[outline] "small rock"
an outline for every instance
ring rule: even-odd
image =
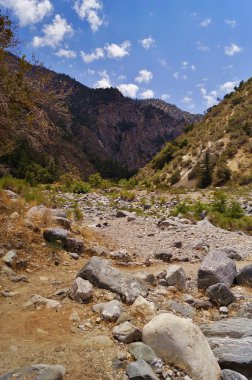
[[[141,317],[145,322],[147,322],[153,318],[156,315],[157,309],[153,302],[148,302],[144,297],[140,296],[139,295],[132,305],[130,309],[130,311],[133,315],[137,317]]]
[[[70,315],[69,320],[75,322],[80,322],[80,318],[78,313],[76,313],[78,312],[74,310],[72,314]]]
[[[82,277],[77,277],[74,281],[72,286],[68,294],[71,299],[77,301],[75,302],[84,303],[88,301],[92,298],[93,294],[93,288],[92,284],[88,281],[81,278]]]
[[[138,361],[128,364],[127,369],[126,367],[126,372],[130,380],[160,380],[157,376],[153,371],[150,365],[149,365],[143,360],[138,360]]]
[[[228,369],[223,369],[221,373],[221,379],[224,380],[248,380],[247,378],[239,373]]]
[[[49,242],[54,243],[58,242],[56,241],[65,242],[68,235],[68,231],[62,228],[48,228],[44,230],[43,235],[44,239]]]
[[[247,286],[252,287],[252,265],[248,265],[239,270],[239,271],[235,279],[235,283],[239,285],[243,285]]]
[[[10,216],[10,219],[14,220],[19,218],[20,216],[21,215],[17,212],[13,212]]]
[[[223,284],[224,283],[220,283],[218,284],[212,285],[206,289],[206,291],[209,297],[210,301],[222,306],[226,306],[235,301],[235,299],[236,299],[234,295],[227,285]]]
[[[142,337],[142,333],[141,330],[136,327],[129,322],[125,322],[115,327],[114,327],[112,331],[113,333],[113,337],[119,341],[125,343],[130,343],[138,341],[141,341]]]
[[[93,306],[93,311],[101,313],[103,319],[110,322],[115,321],[119,318],[122,313],[123,310],[121,302],[120,302],[117,300],[113,300],[109,302],[97,304]]]
[[[128,349],[129,353],[133,356],[135,360],[139,360],[141,359],[145,361],[150,364],[152,363],[154,359],[157,359],[157,355],[155,353],[152,349],[152,348],[148,346],[142,342],[135,342],[130,344],[129,343]]]
[[[43,297],[39,295],[34,295],[25,303],[23,305],[24,308],[27,308],[32,306],[36,306],[47,305],[45,306],[49,309],[58,309],[62,306],[59,301],[54,300]]]
[[[154,254],[155,258],[159,260],[161,260],[165,262],[170,262],[173,255],[171,252],[167,252],[163,251],[165,252],[158,252]]]
[[[170,265],[167,270],[167,274],[165,278],[166,282],[168,286],[174,286],[179,290],[185,290],[186,286],[186,276],[184,271],[183,268],[177,265]]]
[[[131,257],[125,249],[121,249],[121,250],[114,252],[111,253],[110,256],[112,259],[120,261],[125,262],[127,263],[132,261],[132,258]]]
[[[0,380],[11,380],[15,378],[18,378],[18,380],[53,380],[63,380],[64,377],[66,373],[66,370],[64,366],[58,365],[37,364],[30,367],[28,367],[16,370],[0,376]]]
[[[17,256],[17,252],[13,250],[9,251],[8,251],[6,255],[2,258],[6,265],[7,264],[8,266],[12,266],[14,264],[14,260],[15,260]]]
[[[81,239],[75,238],[66,237],[65,241],[64,242],[64,249],[69,252],[76,253],[79,255],[83,254],[84,250],[84,243]]]
[[[78,254],[73,252],[70,252],[68,253],[71,258],[75,260],[78,260],[79,259],[79,255]]]

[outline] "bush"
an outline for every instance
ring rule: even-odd
[[[212,204],[212,210],[223,214],[226,212],[227,206],[227,196],[223,191],[219,191],[214,193],[214,200]]]
[[[180,171],[177,169],[171,176],[169,180],[170,184],[173,185],[179,182],[181,178]]]
[[[229,168],[225,163],[222,163],[215,169],[213,179],[213,184],[216,186],[221,186],[225,184],[230,180],[232,173],[232,172]]]
[[[79,194],[84,194],[88,193],[91,189],[91,187],[89,183],[84,182],[76,175],[70,172],[65,174],[60,177],[60,183],[63,191],[67,192],[71,192]]]

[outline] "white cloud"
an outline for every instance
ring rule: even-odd
[[[122,58],[128,55],[129,55],[129,50],[131,46],[131,42],[129,41],[124,41],[123,43],[119,45],[114,43],[105,45],[105,49],[109,58]]]
[[[199,41],[197,41],[197,50],[204,52],[208,52],[210,50],[209,46],[205,45],[204,45]]]
[[[144,99],[149,99],[154,97],[154,93],[153,90],[147,89],[149,90],[144,91],[141,93],[141,97]]]
[[[136,82],[141,83],[149,83],[151,79],[152,81],[153,76],[152,72],[145,69],[141,70],[140,70],[138,75],[135,79]]]
[[[164,59],[159,59],[159,64],[160,62],[161,66],[166,67],[167,63],[168,62]]]
[[[76,58],[76,52],[75,52],[71,50],[61,48],[61,49],[58,50],[55,54],[55,55],[59,57],[72,58]]]
[[[191,65],[191,69],[192,71],[196,71],[196,66],[195,65]]]
[[[183,103],[187,104],[191,104],[193,101],[193,99],[187,96],[185,96],[182,100]]]
[[[189,63],[188,61],[184,61],[181,63],[183,68],[187,68],[187,67]]]
[[[162,100],[165,101],[169,100],[171,97],[171,95],[169,94],[162,94],[161,97]]]
[[[232,28],[236,27],[237,25],[237,21],[233,19],[225,19],[225,23]]]
[[[139,40],[139,42],[142,46],[144,49],[148,50],[153,47],[155,46],[155,41],[152,37],[152,36],[147,37],[149,38],[145,38],[141,40]]]
[[[82,20],[86,19],[90,26],[93,32],[95,32],[104,24],[104,20],[102,14],[101,14],[103,6],[102,2],[99,0],[76,0],[74,4],[74,8],[76,12]]]
[[[118,76],[118,80],[121,81],[123,81],[127,79],[125,75],[121,74],[123,75]]]
[[[220,86],[220,91],[224,93],[228,93],[234,90],[234,87],[238,85],[239,83],[239,81],[230,81],[225,83]]]
[[[91,69],[90,70],[88,67],[87,72],[89,75],[94,75],[95,73],[95,71]]]
[[[100,72],[99,71],[99,76],[100,74],[101,78],[95,85],[96,88],[107,88],[112,87],[109,75],[107,73],[105,69],[104,71]]]
[[[70,24],[68,24],[66,19],[62,18],[60,15],[56,15],[52,23],[53,24],[48,24],[43,27],[43,30],[44,36],[42,37],[35,36],[33,39],[33,46],[36,47],[51,46],[49,47],[55,48],[63,41],[66,36],[71,36],[73,33],[73,29]]]
[[[11,10],[19,20],[20,26],[24,26],[37,23],[43,20],[43,18],[51,13],[53,9],[52,3],[48,0],[0,0],[0,6],[3,6]]]
[[[139,87],[137,85],[133,84],[122,84],[117,87],[122,94],[127,97],[136,98],[137,92],[139,91]]]
[[[175,72],[173,75],[174,78],[177,79],[179,78],[179,72]]]
[[[86,63],[90,63],[96,60],[98,60],[104,58],[104,50],[101,48],[96,48],[92,53],[88,54],[82,51],[80,53],[81,59]]]
[[[224,50],[226,55],[232,56],[236,54],[241,52],[243,49],[244,48],[237,46],[239,45],[232,43],[234,44],[229,45],[231,46],[226,46]]]
[[[202,27],[207,27],[211,24],[212,20],[211,18],[206,18],[208,19],[203,20],[200,25]]]
[[[201,87],[200,90],[202,96],[204,100],[205,100],[208,107],[212,107],[213,105],[217,104],[217,99],[218,95],[217,91],[212,91],[209,93],[207,93],[206,89],[203,87]]]

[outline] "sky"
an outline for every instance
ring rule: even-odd
[[[126,96],[142,99],[151,98],[159,98],[193,113],[202,113],[213,105],[242,80],[248,79],[252,74],[252,0],[0,0],[0,7],[3,13],[8,9],[11,16],[19,25],[19,38],[22,44],[21,50],[29,60],[33,55],[47,67],[58,72],[67,74],[86,85],[95,88],[116,87]]]

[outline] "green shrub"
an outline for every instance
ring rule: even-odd
[[[99,188],[101,185],[103,180],[100,174],[101,173],[95,173],[91,175],[90,175],[88,179],[89,182],[92,187],[94,187]]]
[[[223,163],[216,167],[216,168],[214,172],[213,180],[213,184],[216,186],[222,186],[227,183],[230,179],[232,174],[232,172],[228,166],[224,163]]]
[[[171,176],[169,180],[170,184],[173,185],[179,182],[181,178],[180,171],[177,169]]]

